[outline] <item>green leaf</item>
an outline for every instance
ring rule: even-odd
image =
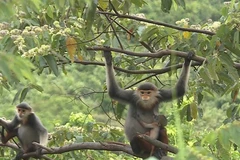
[[[11,1],[6,2],[2,0],[0,2],[0,17],[2,21],[9,19],[9,17],[13,15],[13,9],[14,7],[12,2],[11,4]]]
[[[219,157],[221,157],[222,160],[229,160],[230,155],[229,151],[230,147],[229,149],[224,148],[220,142],[218,141],[217,140],[217,145],[216,145]]]
[[[158,27],[156,26],[150,26],[146,28],[143,32],[141,36],[141,41],[144,41],[149,39],[149,38],[154,36],[154,34],[155,36],[157,32],[158,34]]]
[[[197,97],[198,103],[198,105],[200,105],[203,99],[203,95],[204,94],[198,93]]]
[[[210,86],[214,83],[213,82],[207,68],[205,68],[201,67],[199,70],[199,74],[202,79],[204,79],[204,80],[206,83],[207,84]]]
[[[194,102],[193,101],[190,105],[191,111],[191,116],[193,119],[197,119],[198,112],[198,108],[196,103]]]
[[[191,112],[191,106],[189,105],[187,105],[187,115],[186,115],[187,117],[187,121],[191,121],[193,118]]]
[[[60,10],[66,7],[65,4],[66,0],[55,0],[55,3],[59,10],[60,8]]]
[[[30,81],[34,81],[35,79],[32,73],[32,69],[34,68],[33,64],[27,59],[25,59],[21,57],[15,55],[9,54],[0,53],[0,70],[5,78],[6,78],[8,82],[12,83],[13,82],[18,82],[27,79]]]
[[[240,123],[238,122],[236,122],[230,126],[229,131],[230,129],[231,141],[237,145],[239,148],[240,146],[239,136],[240,134]]]
[[[92,24],[93,24],[95,18],[96,10],[97,6],[95,0],[92,0],[88,7],[86,15],[86,19],[87,23],[86,28],[86,33],[88,34],[92,28]]]
[[[60,44],[61,35],[59,34],[53,34],[51,38],[51,48],[58,48]]]
[[[226,6],[224,6],[221,11],[221,14],[226,17],[228,14],[228,7]]]
[[[230,150],[231,146],[230,139],[230,134],[228,129],[226,128],[219,130],[219,135],[218,133],[219,137],[219,141],[222,146],[225,150]]]
[[[106,10],[108,8],[109,4],[109,0],[98,0],[98,3],[101,8],[101,9]]]
[[[51,5],[50,4],[47,8],[47,15],[51,18],[53,19],[54,17],[53,13],[54,9],[55,8]]]
[[[139,7],[142,7],[144,4],[148,4],[143,0],[131,0],[132,3]]]
[[[234,66],[234,64],[230,55],[226,53],[220,53],[219,59],[220,57],[221,62],[224,66],[225,67],[226,67],[228,71],[228,75],[235,81],[237,82],[239,78],[239,76],[237,70]]]
[[[76,142],[79,143],[84,141],[83,136],[79,135],[77,135],[76,137],[75,135]]]
[[[59,74],[58,67],[55,59],[53,55],[48,55],[44,56],[44,57],[48,64],[50,68],[53,72],[55,75],[56,76],[60,75]]]
[[[209,75],[211,75],[211,79],[218,81],[219,80],[218,76],[216,72],[216,64],[217,62],[216,58],[212,58],[207,61],[212,62],[207,64],[207,68],[209,72]]]
[[[239,57],[240,57],[240,49],[236,48],[233,44],[232,42],[228,41],[229,42],[225,42],[225,47],[229,50],[234,54]]]
[[[5,78],[6,76],[6,79],[10,80],[12,76],[11,73],[11,72],[7,63],[9,63],[7,59],[2,55],[0,55],[0,70],[2,73]]]
[[[201,143],[203,144],[201,145],[205,144],[215,145],[213,144],[215,144],[217,139],[217,135],[216,131],[212,131],[206,135],[203,139]]]
[[[163,12],[165,12],[169,13],[170,10],[172,5],[172,0],[161,0],[161,8]]]
[[[184,0],[174,0],[176,4],[181,6],[182,7],[184,8],[182,9],[186,9],[186,5]]]
[[[20,100],[21,103],[25,98],[29,90],[28,86],[27,88],[24,88],[21,93]]]
[[[22,91],[23,90],[18,90],[18,92],[16,93],[12,102],[12,104],[16,102],[18,99]]]
[[[235,47],[239,47],[239,31],[235,31],[233,39],[233,42]]]
[[[40,85],[34,84],[30,84],[30,87],[35,89],[39,91],[40,92],[42,92],[44,90]]]

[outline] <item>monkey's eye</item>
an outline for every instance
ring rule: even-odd
[[[151,92],[152,91],[148,91],[147,94],[150,94]]]
[[[143,94],[146,92],[142,91],[139,93]]]
[[[24,114],[26,110],[23,109],[22,111]]]

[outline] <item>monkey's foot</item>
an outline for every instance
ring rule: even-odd
[[[188,54],[187,59],[190,60],[194,57],[195,53],[194,51],[189,51]]]
[[[23,156],[24,152],[23,151],[19,151],[16,156],[13,160],[21,160]]]
[[[152,155],[153,156],[159,159],[163,158],[162,157],[167,155],[166,152],[159,148],[157,149],[155,149]]]

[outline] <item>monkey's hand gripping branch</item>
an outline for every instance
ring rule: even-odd
[[[195,52],[194,51],[190,51],[189,50],[188,55],[185,59],[185,63],[184,64],[185,66],[189,66],[193,57],[195,56]]]
[[[112,56],[110,51],[108,50],[104,50],[104,53],[103,54],[105,58],[106,62],[107,65],[110,66],[112,65]],[[110,48],[106,46],[105,48],[107,49]]]

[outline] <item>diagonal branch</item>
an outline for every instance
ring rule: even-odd
[[[129,31],[129,30],[119,23],[114,19],[113,20],[110,16],[109,18],[113,21],[115,21],[113,22],[125,31],[128,32],[126,33],[132,36],[135,37],[135,35]],[[143,46],[151,52],[155,52],[154,51],[148,44],[143,41],[139,41],[140,45],[141,43],[142,45]]]
[[[107,15],[116,16],[119,18],[125,18],[134,20],[139,21],[145,22],[153,24],[167,27],[182,31],[194,32],[198,33],[202,33],[208,35],[215,35],[215,33],[210,31],[205,30],[201,30],[190,28],[186,28],[180,27],[173,25],[161,22],[159,22],[142,18],[135,16],[127,15],[112,13],[113,12],[98,11],[99,14]]]

